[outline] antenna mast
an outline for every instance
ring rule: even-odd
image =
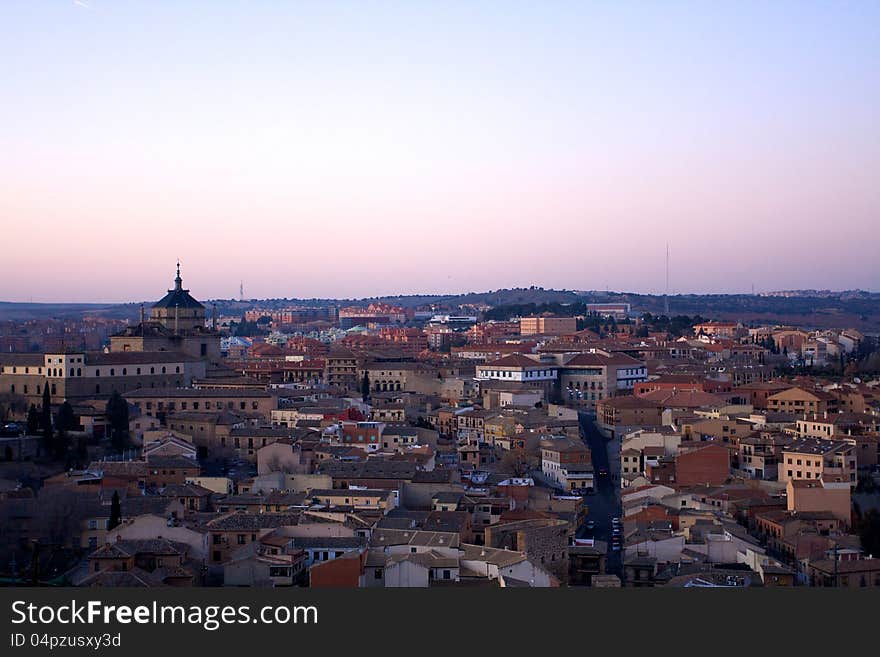
[[[667,317],[669,316],[669,302],[668,298],[669,290],[669,260],[670,254],[669,245],[667,242],[666,247],[666,257],[665,280],[664,308],[664,312]]]

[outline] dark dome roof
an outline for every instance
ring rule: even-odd
[[[204,309],[204,306],[190,295],[188,290],[182,288],[182,280],[180,274],[180,266],[178,262],[174,289],[168,291],[166,295],[152,306],[154,308],[172,308],[176,307],[183,308],[191,308]]]

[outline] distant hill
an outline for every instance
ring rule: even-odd
[[[668,302],[671,315],[692,315],[743,322],[792,324],[809,327],[851,327],[874,333],[880,331],[880,293],[859,291],[829,292],[823,290],[813,297],[808,290],[796,295],[695,294],[671,295]],[[245,300],[221,299],[204,301],[206,306],[216,303],[219,314],[236,316],[253,307],[278,308],[293,305],[316,306],[366,304],[380,302],[411,308],[436,306],[439,310],[455,310],[464,305],[487,305],[499,310],[497,314],[504,315],[504,307],[510,306],[511,310],[532,304],[538,309],[546,305],[562,313],[566,304],[619,302],[630,304],[635,313],[663,314],[666,302],[663,296],[621,292],[558,290],[530,287],[447,295],[406,295],[348,299],[312,298],[305,299],[283,298]],[[140,303],[116,304],[61,304],[0,302],[0,320],[22,320],[40,318],[75,318],[90,314],[114,318],[137,319]]]
[[[17,321],[33,319],[59,319],[78,318],[88,314],[116,313],[126,305],[113,304],[65,303],[32,303],[0,302],[0,320],[12,320]]]

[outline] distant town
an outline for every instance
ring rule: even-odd
[[[861,291],[791,290],[725,298],[522,290],[454,296],[334,301],[237,300],[201,302],[186,288],[180,262],[157,287],[155,303],[34,310],[26,304],[5,304],[0,317],[0,579],[3,584],[86,587],[724,587],[880,587],[880,331],[877,295]]]

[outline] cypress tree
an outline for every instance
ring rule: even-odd
[[[59,409],[56,419],[56,423],[57,431],[53,445],[56,458],[61,459],[65,457],[68,451],[69,445],[69,437],[68,432],[76,429],[76,418],[72,407],[69,402],[65,400]]]
[[[370,396],[370,381],[369,376],[367,371],[365,369],[361,384],[362,399],[365,404]]]
[[[52,449],[53,435],[53,431],[51,407],[51,398],[48,381],[44,386],[42,398],[42,403],[40,425],[43,437],[43,446],[48,450]]]
[[[118,492],[114,491],[111,502],[111,506],[110,515],[107,526],[108,530],[112,530],[120,524],[122,519],[121,512],[120,497],[119,499]]]
[[[110,428],[111,435],[110,436],[112,444],[118,451],[122,451],[128,447],[128,439],[129,421],[128,404],[117,391],[114,391],[107,403],[106,414]]]
[[[26,431],[28,435],[37,435],[40,430],[40,417],[35,405],[31,403],[27,417],[27,427]]]

